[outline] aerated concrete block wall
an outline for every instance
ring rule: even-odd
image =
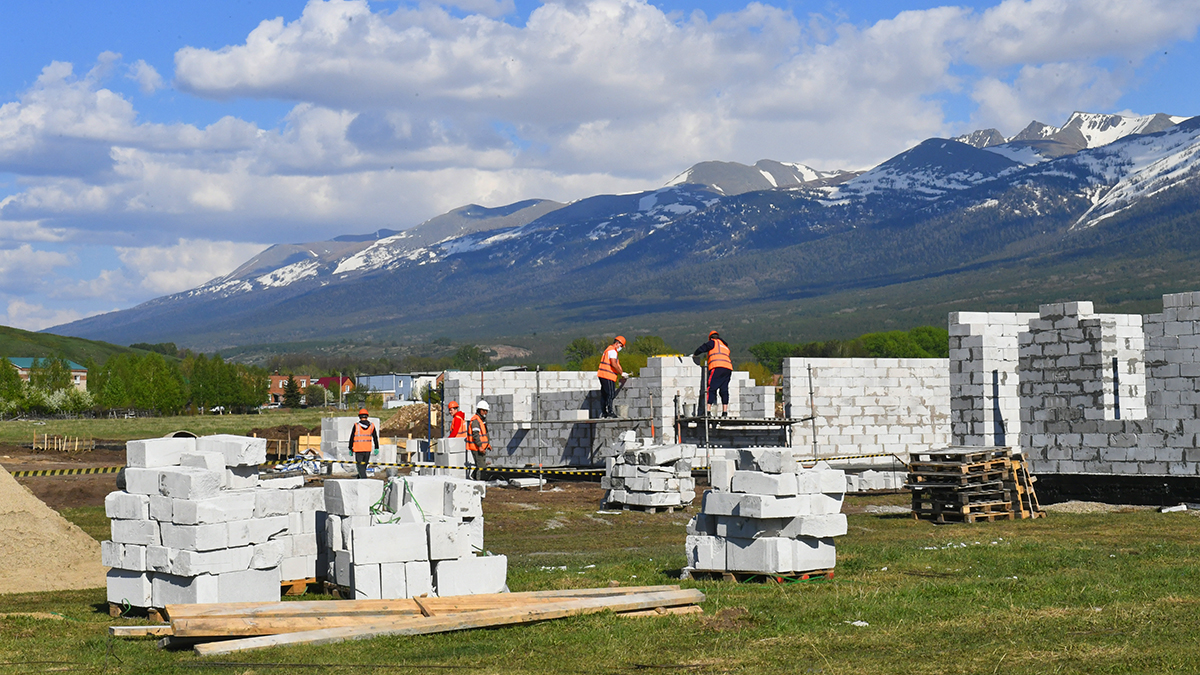
[[[950,404],[949,363],[946,359],[816,358],[791,358],[783,360],[783,379],[785,411],[790,418],[805,418],[816,411],[816,458],[893,452],[907,462],[909,452],[919,452],[950,444]],[[813,456],[812,423],[793,424],[791,444],[803,458]],[[890,456],[857,461],[890,466],[894,463]],[[810,368],[813,393],[813,407],[809,404]]]
[[[1022,421],[1022,449],[1037,473],[1106,474],[1137,476],[1200,476],[1200,419],[1200,292],[1163,296],[1163,313],[1142,317],[1093,314],[1091,302],[1043,304],[1038,318],[1030,322],[1029,332],[1021,336],[1019,367]],[[1138,357],[1144,345],[1144,361]]]
[[[552,466],[601,466],[622,432],[633,430],[640,437],[652,437],[663,443],[675,443],[676,395],[687,414],[699,399],[702,369],[685,357],[652,357],[636,377],[629,378],[618,393],[613,406],[627,418],[650,418],[650,421],[573,424],[569,422],[600,417],[599,381],[594,371],[484,372],[480,372],[447,371],[444,385],[447,400],[456,400],[472,414],[475,403],[482,397],[490,403],[489,434],[494,451],[489,461],[501,467]],[[747,373],[734,371],[730,384],[730,415],[764,416],[775,408],[772,388],[755,386]]]

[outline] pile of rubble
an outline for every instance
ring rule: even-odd
[[[691,504],[695,498],[695,483],[691,473],[693,466],[701,455],[694,444],[650,445],[650,439],[639,445],[631,432],[627,433],[615,446],[616,455],[606,459],[606,474],[601,480],[601,487],[606,490],[604,501],[605,507],[616,506],[639,508],[653,511],[660,508],[671,509]]]
[[[846,486],[845,473],[820,462],[807,470],[795,459],[790,449],[746,449],[729,451],[730,458],[711,460],[711,489],[705,492],[701,512],[690,520],[687,528],[686,551],[688,566],[684,573],[707,572],[761,574],[788,574],[833,570],[836,558],[834,538],[846,534],[847,522],[841,508]]]
[[[110,493],[105,500],[106,516],[111,519],[111,540],[102,542],[102,563],[109,568],[107,586],[109,603],[159,609],[169,604],[278,600],[282,580],[315,578],[318,565],[317,526],[323,519],[323,494],[320,488],[303,488],[302,478],[259,481],[259,466],[266,459],[266,440],[225,434],[198,438],[163,438],[128,442],[124,490]]]
[[[386,484],[377,480],[330,480],[325,482],[325,501],[328,513],[326,529],[327,545],[332,554],[327,578],[356,599],[394,599],[433,595],[442,596],[505,592],[506,588],[507,557],[475,554],[483,552],[482,500],[486,487],[479,482],[445,476],[392,477]]]

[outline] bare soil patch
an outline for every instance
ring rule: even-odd
[[[105,496],[116,488],[117,473],[69,476],[38,476],[15,478],[17,482],[25,487],[44,503],[54,509],[94,506],[103,506]],[[39,470],[93,468],[125,465],[125,452],[123,446],[118,450],[99,449],[87,452],[72,453],[40,450],[34,451],[14,445],[0,445],[0,466],[9,472]]]

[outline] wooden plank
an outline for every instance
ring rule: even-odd
[[[704,610],[697,605],[684,605],[686,606],[666,607],[658,607],[651,610],[638,610],[623,612],[619,612],[617,616],[634,618],[657,617],[679,615],[702,614]]]
[[[699,590],[686,590],[642,593],[620,596],[580,598],[516,608],[502,608],[438,617],[398,617],[388,621],[358,627],[333,628],[295,633],[239,639],[216,643],[198,644],[194,649],[200,656],[219,655],[283,645],[308,644],[327,644],[386,635],[414,635],[446,632],[478,628],[529,623],[605,611],[630,611],[700,603],[706,598]]]
[[[232,603],[169,605],[168,612],[172,618],[225,617],[264,617],[269,616],[286,617],[312,615],[323,616],[366,614],[420,614],[420,607],[411,599],[393,600],[334,600],[257,603]],[[679,590],[678,584],[641,587],[618,587],[472,595],[422,599],[433,611],[444,613],[520,605],[524,603],[569,598],[616,596],[648,592]]]
[[[429,617],[435,616],[435,612],[430,607],[429,599],[425,598],[415,597],[413,599],[420,609],[422,615]]]
[[[170,625],[153,625],[149,626],[109,626],[109,635],[117,637],[163,636],[172,635],[172,628]]]

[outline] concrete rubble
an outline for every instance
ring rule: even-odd
[[[606,459],[606,474],[601,480],[601,487],[606,490],[604,502],[608,506],[630,506],[644,508],[670,508],[691,504],[695,498],[695,482],[692,476],[692,469],[704,456],[693,444],[652,445],[653,439],[636,439],[634,431],[624,432],[613,447],[614,455]]]
[[[388,481],[347,479],[325,481],[325,503],[328,511],[325,544],[331,553],[327,579],[350,590],[355,599],[388,599],[506,592],[507,562],[506,556],[476,555],[483,552],[483,525],[482,502],[486,489],[484,483],[448,476],[417,476],[397,476]]]
[[[111,568],[107,575],[108,601],[121,605],[161,608],[168,604],[278,600],[282,581],[315,578],[321,553],[317,543],[319,526],[324,520],[324,502],[321,488],[304,488],[302,478],[262,480],[257,469],[266,459],[266,440],[230,435],[216,435],[198,438],[164,438],[130,441],[127,446],[126,490],[111,492],[105,499],[106,516],[111,519],[111,540],[101,543],[102,564]]]
[[[834,537],[846,535],[847,522],[841,508],[847,482],[844,472],[820,461],[811,468],[804,468],[789,448],[731,450],[726,458],[711,460],[711,489],[704,493],[701,511],[687,525],[686,550],[688,568],[685,572],[723,572],[769,574],[788,574],[832,569],[836,561]]]

